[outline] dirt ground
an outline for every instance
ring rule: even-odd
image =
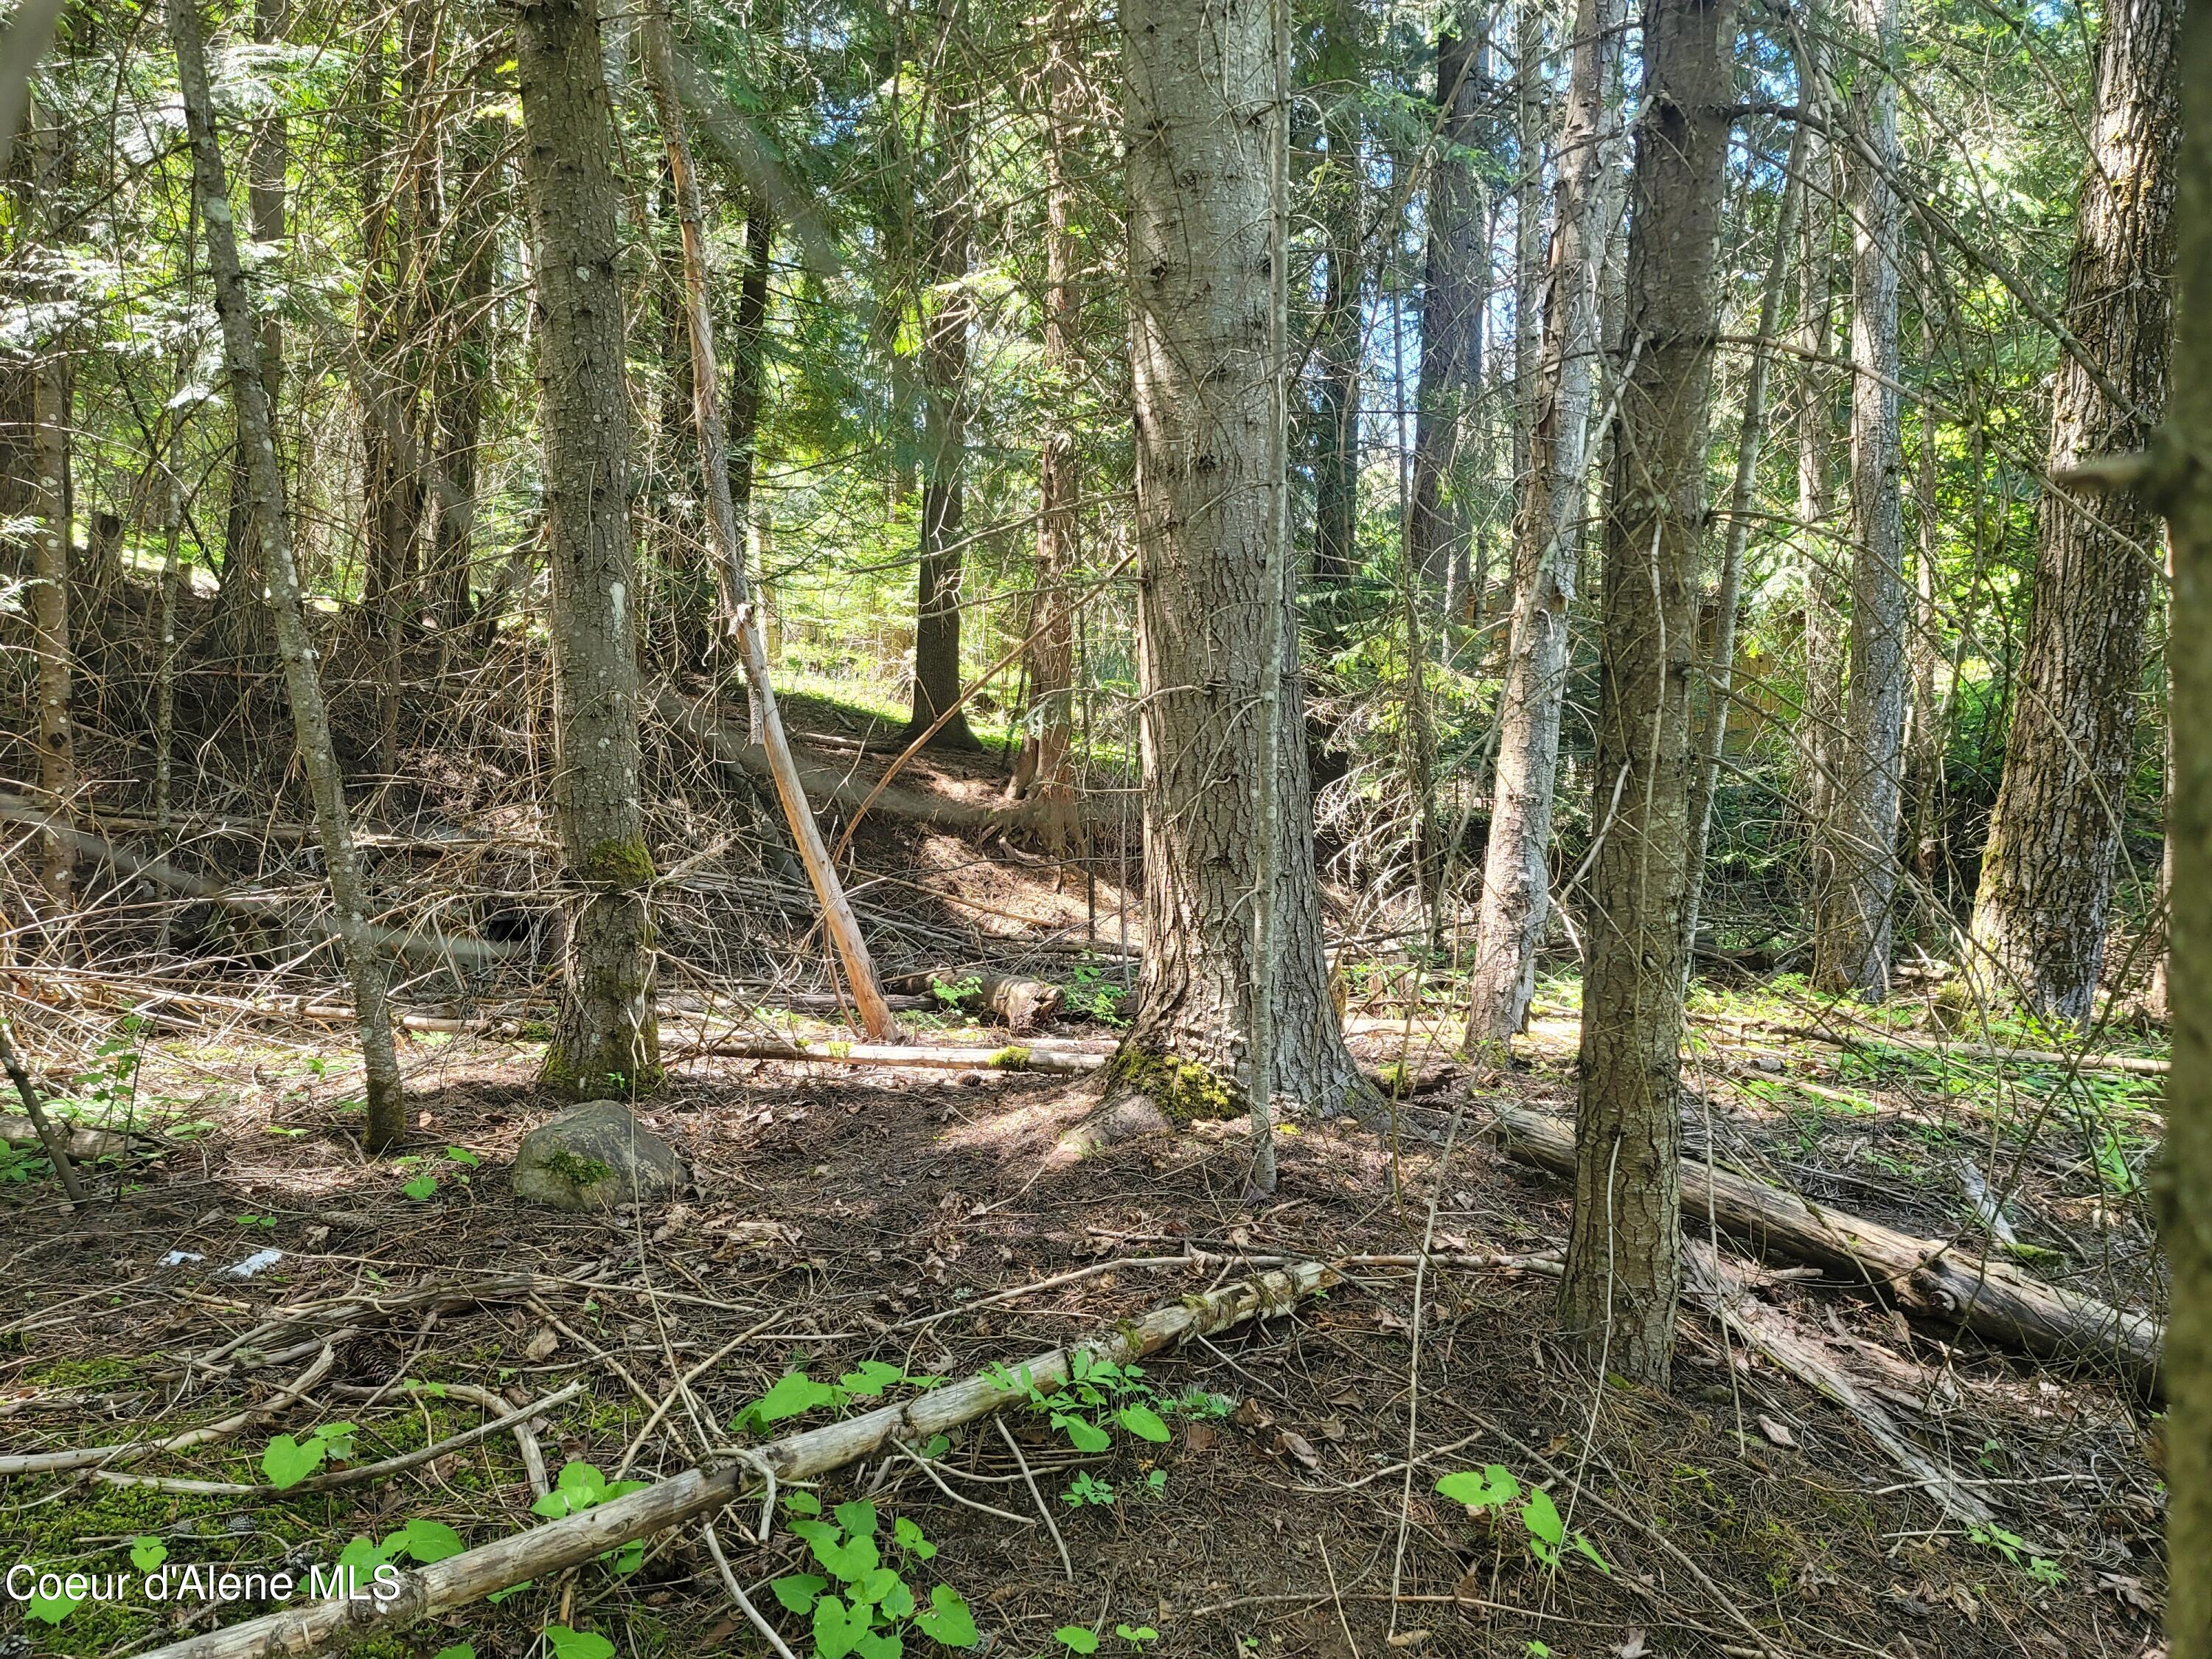
[[[1564,1237],[1564,1187],[1504,1161],[1482,1130],[1488,1099],[1564,1109],[1571,1085],[1540,1024],[1528,1066],[1488,1075],[1439,1066],[1391,1127],[1300,1123],[1282,1133],[1280,1194],[1255,1207],[1239,1202],[1244,1152],[1227,1126],[1124,1146],[1066,1168],[1043,1157],[1092,1086],[991,1072],[891,1073],[694,1059],[641,1116],[685,1154],[696,1188],[669,1212],[597,1221],[519,1206],[505,1172],[520,1136],[556,1109],[532,1085],[532,1046],[465,1036],[410,1042],[416,1163],[372,1164],[334,1123],[349,1076],[337,1044],[241,1030],[222,1049],[150,1043],[138,1081],[205,1126],[131,1172],[125,1194],[73,1220],[40,1182],[1,1187],[0,1450],[19,1454],[171,1432],[270,1401],[330,1343],[334,1363],[307,1399],[235,1435],[131,1466],[158,1478],[253,1484],[270,1432],[356,1421],[356,1463],[409,1451],[484,1419],[485,1408],[423,1390],[362,1396],[404,1379],[480,1385],[520,1402],[580,1380],[584,1395],[539,1420],[544,1459],[668,1476],[790,1370],[829,1377],[870,1359],[951,1378],[1054,1347],[1250,1270],[1254,1258],[1329,1259],[1418,1250],[1434,1197],[1436,1250],[1537,1256]],[[1161,1396],[1217,1395],[1157,1446],[1127,1437],[1087,1458],[1026,1405],[1006,1414],[1067,1552],[1066,1569],[1003,1438],[979,1423],[944,1453],[941,1490],[909,1461],[858,1466],[821,1483],[824,1506],[865,1493],[937,1542],[930,1569],[970,1601],[984,1651],[1061,1654],[1060,1627],[1102,1632],[1102,1653],[1217,1656],[1859,1654],[2142,1656],[2154,1648],[2161,1495],[2139,1408],[2094,1376],[2058,1375],[1920,1331],[1834,1287],[1778,1279],[1765,1293],[1803,1325],[1879,1355],[1917,1434],[1990,1498],[2002,1528],[1978,1540],[1911,1485],[1850,1416],[1688,1316],[1668,1392],[1595,1380],[1550,1339],[1552,1283],[1538,1265],[1427,1270],[1370,1267],[1298,1312],[1157,1358],[1147,1379]],[[388,1480],[320,1497],[249,1500],[42,1474],[0,1483],[0,1532],[11,1563],[118,1571],[131,1540],[158,1535],[173,1560],[272,1565],[331,1559],[349,1538],[434,1518],[473,1546],[535,1523],[519,1446],[502,1434]],[[767,1650],[735,1613],[695,1531],[656,1540],[631,1572],[606,1563],[372,1644],[374,1652],[524,1656],[548,1624],[602,1632],[626,1656]],[[0,1602],[0,1654],[120,1655],[258,1611],[88,1604],[49,1627]],[[1439,1496],[1438,1478],[1496,1464],[1548,1493],[1594,1553],[1540,1566],[1516,1523]],[[763,1587],[807,1562],[787,1532],[753,1549],[721,1532],[754,1598],[803,1654],[808,1634]],[[631,1443],[679,1376],[713,1358],[648,1437]],[[217,1270],[265,1248],[283,1258],[248,1280]],[[1361,1037],[1370,1062],[1396,1058],[1402,1038]],[[1115,1502],[1064,1502],[1080,1476]],[[1439,1143],[1463,1108],[1448,1166]]]

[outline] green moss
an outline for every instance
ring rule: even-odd
[[[993,1068],[1012,1071],[1027,1070],[1033,1055],[1030,1048],[1018,1045],[1009,1045],[996,1051],[988,1057],[988,1064]]]
[[[623,888],[641,888],[652,883],[656,873],[649,852],[641,838],[605,840],[594,843],[586,853],[581,873],[587,878]]]
[[[517,1040],[527,1042],[550,1042],[554,1036],[554,1029],[550,1021],[537,1020],[524,1020],[517,1029]]]
[[[1230,1120],[1244,1115],[1249,1108],[1241,1089],[1228,1079],[1200,1063],[1160,1050],[1124,1044],[1105,1067],[1105,1091],[1108,1099],[1143,1095],[1171,1122],[1180,1127],[1198,1121]]]
[[[601,1160],[580,1155],[566,1148],[559,1148],[548,1158],[546,1166],[549,1170],[580,1190],[593,1186],[609,1178],[613,1173],[611,1168]]]
[[[1413,1092],[1416,1078],[1409,1066],[1401,1062],[1393,1062],[1380,1067],[1377,1075],[1378,1080],[1386,1095],[1395,1099],[1404,1099]]]
[[[25,1374],[24,1381],[44,1387],[58,1388],[77,1387],[126,1380],[135,1376],[135,1363],[117,1357],[62,1359],[33,1368]]]
[[[550,1040],[538,1076],[544,1087],[577,1100],[632,1098],[655,1091],[665,1080],[665,1069],[656,1063],[643,1063],[630,1072],[576,1066],[562,1042]]]

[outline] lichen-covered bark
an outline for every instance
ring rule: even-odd
[[[1267,0],[1138,0],[1122,8],[1137,534],[1139,547],[1139,647],[1146,951],[1128,1048],[1208,1070],[1240,1094],[1251,1040],[1253,895],[1263,836],[1273,836],[1274,1090],[1291,1108],[1328,1115],[1356,1099],[1361,1088],[1327,988],[1291,594],[1267,592],[1268,537],[1279,534],[1270,351],[1270,125],[1278,113]],[[1290,649],[1276,718],[1281,809],[1270,823],[1255,823],[1252,785],[1258,764],[1264,604],[1279,603]]]
[[[1548,862],[1560,731],[1569,663],[1569,629],[1587,500],[1584,472],[1599,326],[1598,283],[1606,232],[1599,216],[1601,166],[1615,122],[1608,100],[1626,0],[1578,0],[1560,158],[1528,471],[1515,522],[1513,609],[1474,958],[1471,972],[1470,1042],[1502,1041],[1524,1027],[1550,906]]]
[[[524,119],[523,173],[533,250],[536,358],[541,407],[556,693],[554,810],[568,875],[583,896],[571,933],[562,1008],[545,1062],[547,1081],[583,1097],[634,1093],[658,1081],[659,1050],[647,891],[653,871],[643,838],[639,779],[639,680],[635,637],[635,572],[628,514],[627,470],[630,424],[624,377],[624,322],[616,234],[617,183],[611,163],[611,116],[595,0],[531,0],[518,9],[518,66]]]
[[[2148,504],[2132,497],[2101,497],[2088,503],[2047,495],[2041,512],[2033,605],[1999,797],[1992,818],[1972,921],[1976,973],[1991,994],[2041,1013],[2078,1021],[2088,1016],[2100,975],[2128,773],[2133,769],[2146,617],[2155,580],[2156,519]],[[2090,172],[2082,193],[2065,312],[2069,327],[2130,404],[2118,406],[2071,352],[2060,357],[2054,387],[2050,468],[2059,473],[2087,457],[2140,450],[2164,410],[2172,321],[2179,0],[2118,0],[2104,12]]]
[[[1668,1372],[1680,1287],[1680,1058],[1690,749],[1690,682],[1697,649],[1695,589],[1704,510],[1704,447],[1718,295],[1717,274],[1733,25],[1729,0],[1649,0],[1644,19],[1648,93],[1636,136],[1625,346],[1635,361],[1616,416],[1605,537],[1600,703],[1594,811],[1599,841],[1590,874],[1577,1133],[1578,1176],[1560,1307],[1564,1328],[1588,1356],[1630,1377],[1663,1384]]]
[[[1898,869],[1896,843],[1903,781],[1908,595],[1903,571],[1902,458],[1898,396],[1899,200],[1892,179],[1899,159],[1894,76],[1898,0],[1854,0],[1854,19],[1880,54],[1856,72],[1854,114],[1879,165],[1855,155],[1847,167],[1848,200],[1854,230],[1850,467],[1853,550],[1849,668],[1843,741],[1833,755],[1834,807],[1823,823],[1826,879],[1818,895],[1813,978],[1823,988],[1880,998],[1887,989]]]

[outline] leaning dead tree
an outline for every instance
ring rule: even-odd
[[[744,541],[730,487],[728,445],[718,394],[719,374],[708,290],[703,204],[678,94],[672,46],[664,0],[647,0],[641,18],[642,52],[676,192],[684,268],[684,302],[689,335],[693,402],[725,614],[737,640],[775,787],[869,1038],[880,1042],[896,1040],[898,1027],[879,986],[867,948],[807,802],[773,690],[762,622],[744,569]]]

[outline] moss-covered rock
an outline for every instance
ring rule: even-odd
[[[671,1199],[690,1178],[678,1154],[671,1144],[638,1125],[628,1107],[616,1100],[592,1101],[566,1111],[526,1134],[518,1150],[512,1173],[514,1190],[523,1200],[568,1211],[605,1210],[631,1203],[651,1205]]]

